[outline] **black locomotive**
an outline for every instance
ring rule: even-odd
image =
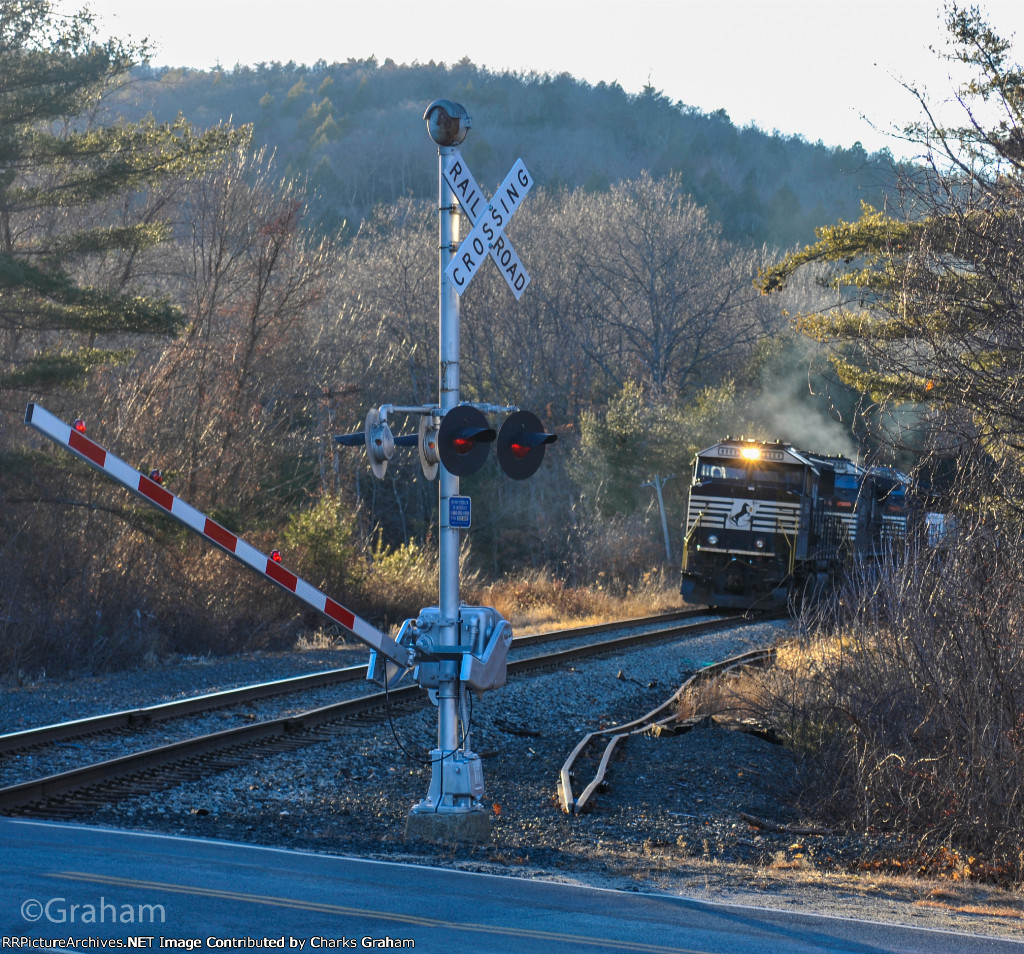
[[[784,607],[828,586],[848,561],[859,557],[872,559],[892,551],[893,543],[904,538],[908,527],[908,478],[889,468],[866,468],[840,455],[831,456],[805,452],[786,443],[727,439],[697,454],[690,493],[683,549],[682,596],[687,603],[717,607],[772,610]]]

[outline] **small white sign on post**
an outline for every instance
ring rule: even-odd
[[[491,256],[518,301],[531,279],[504,232],[511,217],[518,208],[534,183],[521,158],[517,160],[492,198],[488,202],[461,156],[456,153],[444,167],[443,174],[459,201],[460,205],[474,227],[462,242],[444,273],[458,294],[462,294],[486,258]]]

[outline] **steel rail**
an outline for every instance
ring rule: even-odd
[[[702,609],[686,609],[620,621],[614,621],[516,637],[513,642],[513,647],[554,641],[570,638],[579,638],[616,630],[638,628],[645,626],[676,622],[701,617],[717,615],[716,610]]]
[[[651,632],[636,633],[599,642],[577,646],[536,657],[508,662],[508,673],[540,668],[555,668],[566,662],[631,648],[642,644],[681,636],[694,637],[722,629],[732,628],[750,619],[746,613],[718,617],[698,622],[671,626]],[[707,612],[699,611],[692,615],[709,616]],[[759,618],[766,619],[771,617],[765,616]]]
[[[388,703],[384,693],[375,693],[299,714],[245,725],[148,749],[0,789],[0,811],[31,805],[61,795],[188,761],[269,740],[284,739],[328,722],[356,716]],[[389,692],[391,706],[400,705],[419,690],[419,686],[408,686]]]
[[[183,699],[47,725],[0,735],[0,755],[36,746],[88,735],[128,728],[138,728],[157,722],[206,712],[232,705],[250,702],[292,692],[303,691],[365,678],[366,665],[348,667],[306,674],[189,697]]]
[[[54,798],[155,772],[208,757],[220,757],[226,752],[259,744],[279,742],[295,747],[319,740],[302,736],[326,724],[355,718],[376,711],[388,711],[426,704],[427,696],[418,685],[410,685],[331,704],[301,713],[266,720],[160,746],[48,776],[0,788],[0,813],[26,813]],[[508,661],[509,674],[553,668],[588,656],[597,656],[672,637],[693,636],[742,623],[743,615],[688,624],[678,623],[665,628],[585,645],[538,656]],[[247,756],[233,763],[238,765],[247,760]]]
[[[560,770],[558,785],[558,791],[563,810],[566,814],[579,814],[583,812],[593,794],[603,783],[613,754],[620,741],[632,735],[648,731],[654,726],[665,726],[681,721],[675,707],[685,692],[698,685],[719,678],[729,672],[748,667],[768,665],[774,658],[774,649],[770,647],[751,651],[703,667],[687,679],[674,694],[654,709],[634,720],[586,734],[573,749]],[[580,757],[593,741],[603,737],[608,739],[593,779],[585,786],[578,797],[574,796],[572,787],[573,769]],[[689,720],[691,725],[702,720]]]
[[[32,747],[100,733],[137,728],[166,720],[185,717],[233,705],[243,704],[294,692],[298,692],[365,679],[367,666],[360,664],[352,666],[283,678],[252,685],[232,688],[138,708],[134,708],[0,734],[0,756]],[[521,636],[514,639],[512,649],[516,650],[559,640],[581,638],[619,629],[656,625],[708,614],[701,610],[685,610],[665,614]]]

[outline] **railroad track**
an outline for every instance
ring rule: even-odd
[[[224,690],[148,706],[130,709],[49,725],[41,726],[0,735],[0,756],[54,743],[111,732],[135,731],[157,723],[206,713],[231,706],[248,704],[279,696],[358,681],[366,679],[366,665],[355,665]],[[623,629],[641,629],[661,626],[708,615],[704,610],[687,610],[624,621],[613,622],[515,637],[512,647],[512,653],[519,653],[554,641],[577,640]]]
[[[158,722],[205,713],[232,705],[249,703],[289,693],[306,691],[365,678],[366,666],[353,666],[292,677],[200,695],[145,707],[124,710],[0,735],[0,756],[41,746],[102,733],[135,730]]]
[[[417,686],[407,686],[385,692],[376,692],[309,710],[189,738],[9,786],[0,789],[0,812],[6,814],[75,815],[98,805],[153,791],[240,765],[259,755],[297,748],[325,740],[322,727],[350,722],[377,721],[417,709],[426,703],[426,694]],[[681,611],[675,614],[520,637],[512,645],[517,654],[544,643],[571,639],[575,644],[567,648],[508,661],[509,676],[564,666],[578,659],[615,653],[656,640],[700,634],[737,625],[743,616],[708,618],[705,611]],[[246,687],[153,706],[0,736],[4,752],[66,739],[128,729],[157,720],[179,717],[238,703],[365,677],[365,667],[357,666]],[[583,643],[577,641],[629,627],[627,635]]]

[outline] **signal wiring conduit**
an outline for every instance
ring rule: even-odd
[[[594,792],[603,784],[612,756],[618,743],[629,736],[649,731],[655,726],[664,727],[680,720],[678,713],[678,702],[685,692],[699,684],[719,678],[726,673],[747,667],[768,665],[774,658],[774,648],[754,650],[704,667],[689,677],[671,697],[643,716],[618,726],[589,733],[576,745],[561,768],[558,784],[559,795],[563,810],[568,814],[580,814],[586,809]],[[572,783],[574,766],[593,741],[602,737],[608,738],[594,777],[583,789],[578,797],[573,795]],[[685,721],[690,727],[701,720],[694,719]]]

